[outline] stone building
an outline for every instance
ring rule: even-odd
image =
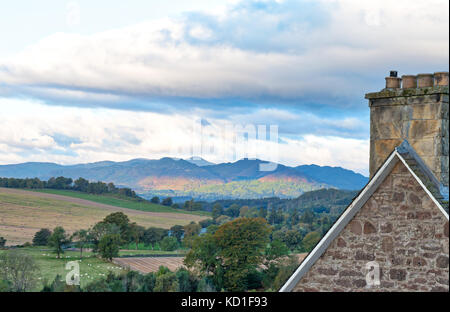
[[[416,76],[406,75],[400,79],[394,71],[386,79],[386,88],[379,92],[366,94],[370,109],[370,180],[293,274],[280,291],[449,291],[449,217],[448,213],[449,163],[449,106],[448,73],[422,74]]]

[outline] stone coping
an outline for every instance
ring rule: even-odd
[[[405,97],[418,96],[436,94],[449,94],[449,86],[436,86],[432,87],[419,88],[403,89],[384,89],[378,92],[367,93],[364,98],[369,100],[376,99],[390,98],[401,97]]]

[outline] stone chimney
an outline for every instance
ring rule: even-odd
[[[396,71],[391,71],[389,77],[386,77],[386,88],[378,92],[366,94],[365,98],[369,100],[370,114],[370,178],[374,175],[377,170],[396,147],[406,139],[416,152],[420,156],[439,182],[448,187],[449,183],[449,101],[448,71],[431,74],[405,75],[398,79]]]

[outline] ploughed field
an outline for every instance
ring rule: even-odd
[[[157,272],[160,266],[164,266],[168,268],[172,271],[176,271],[180,267],[184,266],[183,263],[184,257],[134,257],[130,258],[114,258],[113,263],[122,267],[128,269],[139,272],[145,274],[152,272]]]
[[[185,257],[132,257],[128,258],[114,258],[113,263],[124,268],[139,272],[145,274],[152,272],[157,272],[160,266],[168,267],[171,271],[175,271],[179,268],[184,266],[183,261]],[[303,253],[301,254],[296,254],[299,264],[304,260],[308,253]]]
[[[4,237],[7,241],[6,245],[17,245],[32,241],[34,234],[42,228],[52,229],[61,225],[69,234],[80,229],[86,229],[100,221],[109,214],[115,212],[123,212],[129,217],[131,221],[145,227],[158,227],[167,229],[175,225],[185,225],[193,221],[197,222],[208,217],[193,214],[178,212],[157,212],[137,210],[110,205],[74,197],[15,189],[0,188],[0,237]]]

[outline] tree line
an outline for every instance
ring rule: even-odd
[[[11,188],[36,189],[47,189],[68,190],[72,190],[90,194],[116,194],[127,197],[134,198],[140,198],[132,189],[116,187],[113,183],[105,183],[100,181],[96,182],[91,182],[81,177],[75,180],[60,176],[62,177],[52,177],[46,181],[35,178],[26,178],[22,179],[16,178],[0,178],[0,187]]]

